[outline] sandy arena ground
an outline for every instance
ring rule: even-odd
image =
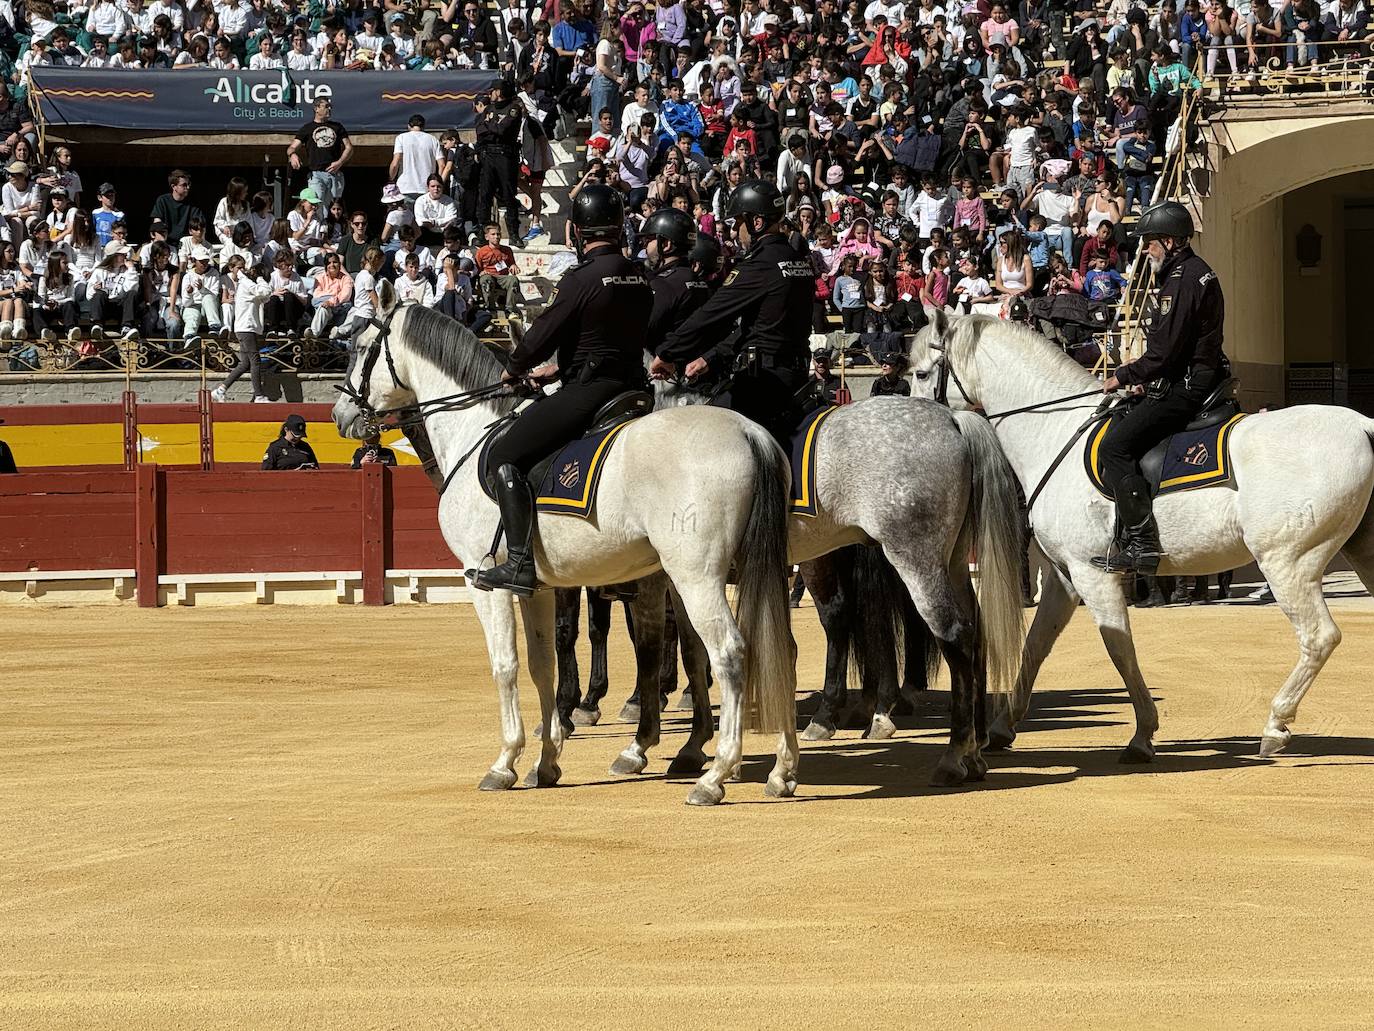
[[[1130,708],[1087,617],[1081,612],[1047,666],[1040,705],[1014,753],[995,758],[987,783],[951,793],[925,786],[942,738],[940,719],[910,721],[891,742],[841,739],[805,746],[800,798],[764,799],[772,742],[750,737],[745,778],[714,811],[683,806],[689,784],[660,778],[685,729],[677,712],[646,776],[618,781],[605,773],[629,731],[616,721],[576,735],[563,755],[564,788],[490,795],[474,789],[497,751],[496,704],[473,611],[465,606],[389,609],[5,610],[0,763],[0,1028],[688,1028],[843,1027],[1136,1028],[1369,1028],[1374,1022],[1371,802],[1374,798],[1374,607],[1348,602],[1338,614],[1346,640],[1305,704],[1291,753],[1270,764],[1252,759],[1268,705],[1295,654],[1287,623],[1272,606],[1175,609],[1136,616],[1144,666],[1161,706],[1160,760],[1151,768],[1118,767],[1116,752],[1129,736]],[[809,608],[798,617],[805,687],[815,686],[824,642]],[[618,631],[612,657],[612,714],[628,689],[629,647]],[[528,720],[538,707],[531,687],[523,695]]]

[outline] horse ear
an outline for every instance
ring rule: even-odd
[[[931,326],[934,338],[933,344],[943,348],[947,336],[952,323],[943,307],[935,308],[931,317]]]
[[[398,303],[398,296],[390,280],[381,279],[376,286],[381,315],[386,315],[396,308]]]

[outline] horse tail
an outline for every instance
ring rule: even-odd
[[[795,728],[796,645],[791,631],[788,598],[788,522],[790,515],[790,464],[781,449],[767,432],[750,424],[746,434],[756,470],[753,504],[735,559],[738,575],[737,618],[745,643],[744,679],[746,712],[752,714],[755,729],[780,732]]]
[[[929,684],[938,670],[941,657],[937,641],[921,619],[900,576],[880,547],[856,545],[846,549],[854,554],[853,582],[854,612],[853,626],[844,644],[849,647],[854,658],[854,667],[861,683],[869,669],[881,671],[897,657],[899,649],[917,649]],[[907,622],[912,616],[913,634],[906,634]]]
[[[993,692],[1010,692],[1017,674],[1026,631],[1020,583],[1021,541],[1022,530],[1016,479],[992,427],[982,415],[963,410],[952,413],[970,452],[973,468],[973,494],[971,512],[981,582],[979,594],[979,630],[985,648],[988,689]]]

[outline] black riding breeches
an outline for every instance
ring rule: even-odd
[[[1207,370],[1194,376],[1190,385],[1179,382],[1171,385],[1163,397],[1144,399],[1115,421],[1100,445],[1099,452],[1104,484],[1114,496],[1123,477],[1140,474],[1139,461],[1154,447],[1167,437],[1182,430],[1197,414],[1215,383],[1215,374]]]
[[[764,366],[737,374],[727,389],[715,398],[712,404],[729,408],[764,426],[786,450],[791,436],[801,419],[801,408],[795,396],[808,379],[806,370]]]
[[[527,475],[536,464],[589,430],[598,411],[619,394],[636,388],[617,378],[593,378],[586,382],[573,381],[565,383],[560,390],[535,402],[517,418],[513,426],[492,445],[488,455],[487,469],[493,473],[505,464],[512,464]]]

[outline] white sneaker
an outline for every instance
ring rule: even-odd
[[[252,403],[273,403],[271,398],[260,395],[255,395],[252,399]]]
[[[1247,596],[1248,600],[1259,602],[1274,601],[1274,596],[1269,586],[1266,584],[1262,587],[1252,592]]]
[[[12,324],[8,322],[0,323],[0,340],[9,340],[13,339],[13,331]]]
[[[28,334],[26,326],[21,322],[15,321],[13,331],[13,339],[23,341],[28,339]]]
[[[227,395],[225,387],[221,385],[213,390],[211,394],[213,400],[222,403],[226,401]]]
[[[120,338],[125,341],[136,340],[139,336],[139,332],[137,328],[133,327],[128,327],[123,330]]]
[[[81,339],[81,332],[79,327],[74,327],[67,332],[67,341],[70,343],[78,343]]]
[[[41,333],[41,340],[47,343],[55,342],[57,338],[56,332],[51,329],[44,329]]]

